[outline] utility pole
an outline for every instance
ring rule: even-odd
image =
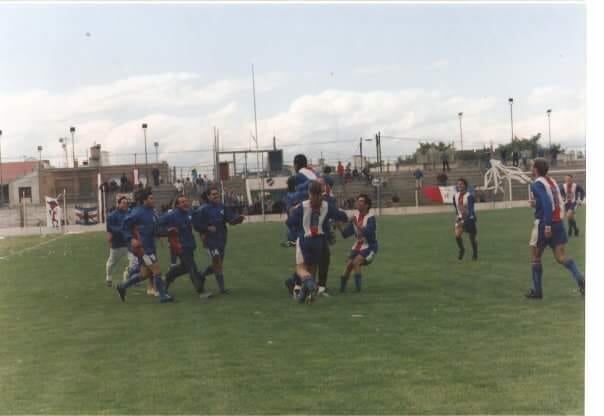
[[[361,162],[361,173],[363,170],[363,139],[364,138],[360,137],[359,146]]]
[[[459,112],[458,115],[459,119],[460,133],[460,141],[461,151],[463,151],[463,137],[462,124],[462,120],[463,112]]]
[[[76,128],[72,126],[71,128],[70,126],[70,130],[72,141],[72,152],[73,166],[75,169],[77,162],[76,163],[75,151],[75,134]]]
[[[255,137],[257,153],[257,160],[258,158],[258,150],[259,146],[258,142],[259,140],[258,136],[256,102],[255,83],[254,66],[252,63],[252,76],[253,98],[254,119],[255,125]],[[264,182],[263,178],[264,170],[264,154],[262,154],[262,169],[259,178],[260,178],[261,196],[260,201],[262,217],[264,222],[266,221],[265,211],[264,206]]]
[[[144,139],[145,159],[145,186],[147,187],[149,186],[148,169],[148,162],[147,141],[147,137],[146,132],[148,127],[147,123],[143,123],[142,126],[143,131],[144,135]]]

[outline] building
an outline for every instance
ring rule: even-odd
[[[22,198],[26,198],[30,203],[39,203],[39,184],[37,178],[37,172],[41,162],[43,167],[50,166],[48,161],[29,160],[31,161],[11,162],[2,162],[0,166],[0,203],[7,205],[16,206]]]

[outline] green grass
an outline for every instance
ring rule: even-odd
[[[517,209],[479,213],[480,260],[457,262],[451,214],[380,218],[380,251],[373,265],[365,271],[364,293],[321,299],[313,305],[298,305],[288,297],[282,282],[292,269],[294,250],[278,247],[284,230],[281,224],[250,224],[231,229],[224,276],[234,294],[200,302],[194,294],[187,276],[180,277],[171,291],[179,302],[162,306],[139,289],[130,290],[127,304],[120,303],[113,289],[104,287],[104,264],[108,250],[103,233],[6,239],[0,242],[0,296],[0,413],[56,414],[75,413],[143,414],[188,413],[237,414],[245,413],[414,414],[583,414],[584,305],[567,271],[546,254],[544,262],[544,300],[526,301],[522,295],[530,285],[530,268],[527,243],[532,220],[529,210]],[[332,252],[331,286],[335,289],[351,242],[339,240]],[[568,251],[584,269],[584,243],[582,238],[570,240]],[[206,255],[197,251],[198,265],[206,267]],[[167,265],[165,244],[161,251],[163,265]],[[583,211],[579,213],[579,225],[584,223]],[[56,238],[51,244],[35,245]],[[212,278],[207,287],[216,287]]]

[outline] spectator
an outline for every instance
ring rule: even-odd
[[[517,150],[514,150],[512,153],[513,165],[514,167],[518,167],[519,165],[520,154],[519,153]]]
[[[359,172],[357,168],[355,167],[352,172],[353,179],[354,177],[355,179],[359,177]]]
[[[184,186],[180,179],[178,179],[175,184],[175,187],[178,193],[181,194],[182,194],[184,190]]]
[[[415,177],[416,183],[416,187],[417,189],[421,189],[423,185],[423,180],[424,174],[422,170],[418,167],[414,172],[413,175]]]
[[[190,199],[191,196],[193,192],[193,185],[188,176],[183,186],[185,196]]]
[[[121,176],[120,179],[120,191],[123,192],[127,192],[128,190],[128,180],[124,172]]]
[[[159,186],[159,182],[160,172],[158,168],[156,167],[155,166],[152,170],[152,174],[154,186]]]
[[[441,159],[443,168],[443,172],[448,171],[450,171],[449,160],[449,156],[447,150],[443,150],[441,153]]]
[[[191,172],[192,181],[195,183],[197,179],[198,175],[197,169],[195,168],[193,168]]]
[[[501,151],[501,159],[503,164],[506,165],[507,157],[507,151],[504,147]]]
[[[337,170],[337,174],[339,178],[340,184],[344,183],[343,182],[344,175],[345,171],[344,167],[341,162],[342,161],[338,161]]]

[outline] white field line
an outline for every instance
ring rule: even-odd
[[[37,249],[55,241],[60,239],[66,235],[62,234],[58,236],[58,237],[50,239],[34,245],[32,246],[27,247],[21,250],[14,252],[11,253],[6,256],[0,257],[0,261],[8,259],[12,257],[20,255],[33,250]]]

